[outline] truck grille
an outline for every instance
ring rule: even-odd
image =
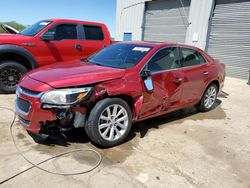
[[[17,102],[17,107],[22,111],[26,113],[28,113],[30,108],[31,104],[30,102],[21,98],[17,98],[16,104]]]

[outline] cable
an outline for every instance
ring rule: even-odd
[[[188,16],[186,12],[185,7],[182,1],[183,0],[179,0],[181,4],[184,14],[185,17],[187,22],[187,26],[185,25],[186,28],[190,25]]]
[[[20,155],[29,163],[32,165],[32,166],[4,180],[0,182],[0,184],[2,184],[10,180],[27,171],[35,167],[43,171],[51,174],[58,175],[68,176],[84,174],[92,171],[97,168],[100,164],[102,160],[102,157],[100,153],[95,150],[91,149],[77,149],[64,152],[51,157],[40,162],[36,164],[32,162],[27,158],[25,156],[22,151],[18,148],[16,142],[14,138],[12,129],[15,122],[16,116],[15,111],[9,108],[1,107],[0,108],[1,109],[10,111],[14,113],[14,117],[10,126],[10,132],[13,143],[15,147],[19,154]],[[48,161],[62,156],[68,154],[78,152],[80,151],[89,151],[94,153],[97,154],[98,158],[97,163],[91,169],[84,171],[73,173],[61,173],[48,170],[45,169],[39,166],[40,165]]]

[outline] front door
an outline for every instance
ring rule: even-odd
[[[78,60],[82,58],[82,48],[80,45],[80,41],[78,38],[77,29],[77,25],[75,24],[60,24],[49,29],[47,32],[54,32],[55,34],[55,40],[51,41],[39,41],[37,45],[39,53],[39,55],[37,61],[44,65],[53,63],[58,62],[74,60],[78,59]]]
[[[156,53],[148,63],[144,69],[150,70],[152,75],[153,90],[148,92],[142,80],[143,88],[143,102],[142,107],[140,113],[140,118],[144,118],[151,115],[165,111],[169,110],[170,108],[174,108],[178,106],[181,98],[182,92],[183,73],[180,67],[179,54],[177,47],[169,47],[162,49]]]

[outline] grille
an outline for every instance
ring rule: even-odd
[[[17,98],[17,105],[19,109],[26,113],[28,113],[31,105],[30,102],[25,100],[21,98]]]
[[[19,121],[23,124],[23,125],[28,126],[30,125],[30,121],[29,121],[25,119],[20,116],[18,116]]]
[[[20,87],[23,93],[24,92],[25,94],[32,95],[38,95],[42,92],[33,91],[22,87]]]

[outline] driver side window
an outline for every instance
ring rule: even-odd
[[[47,32],[51,32],[55,34],[55,40],[62,40],[66,39],[70,40],[77,39],[77,30],[76,25],[68,24],[62,24],[58,25],[49,29]]]
[[[177,47],[168,47],[170,48],[165,48],[156,53],[150,61],[148,62],[147,69],[151,71],[152,72],[157,72],[174,69],[179,68],[180,68],[179,60],[178,49]]]

